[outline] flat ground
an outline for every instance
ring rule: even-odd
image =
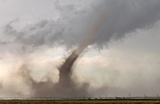
[[[0,100],[0,104],[160,104],[160,100],[69,100],[71,101],[67,100],[58,100],[60,101],[56,100]]]

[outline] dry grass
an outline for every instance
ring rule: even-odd
[[[152,100],[153,101],[138,100],[100,100],[102,101],[98,100],[87,100],[67,101],[62,100],[62,101],[46,100],[0,100],[0,104],[160,104],[160,101]]]

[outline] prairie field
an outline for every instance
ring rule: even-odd
[[[0,104],[160,104],[160,101],[158,100],[0,100]]]

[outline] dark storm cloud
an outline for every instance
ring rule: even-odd
[[[107,41],[108,39],[108,41],[112,38],[118,39],[122,37],[127,33],[133,32],[137,30],[135,29],[145,29],[153,25],[156,21],[160,19],[160,1],[158,0],[133,0],[111,0],[110,2],[114,3],[113,6],[116,6],[113,8],[116,8],[109,16],[106,20],[104,24],[99,32],[99,34],[95,40],[95,41],[97,44],[101,44]],[[106,2],[101,5],[103,5],[107,4],[107,1],[104,1]],[[120,4],[122,6],[117,6]]]
[[[13,26],[9,25],[9,24],[5,26],[4,32],[11,35],[16,36],[15,42],[19,42],[19,43],[32,45],[39,46],[43,45],[52,46],[56,43],[66,45],[64,46],[71,47],[79,42],[86,37],[87,33],[91,27],[98,17],[99,17],[108,10],[111,10],[111,13],[107,14],[106,20],[104,22],[96,36],[94,40],[95,43],[99,45],[108,42],[113,39],[118,39],[122,37],[127,33],[133,32],[137,30],[138,29],[145,29],[153,25],[156,21],[160,19],[160,1],[158,0],[113,0],[101,0],[95,5],[90,5],[89,8],[82,7],[82,9],[77,9],[79,8],[72,4],[65,5],[61,6],[59,2],[55,2],[55,8],[60,11],[61,15],[60,14],[61,17],[55,21],[53,20],[43,20],[38,23],[37,23],[18,32]]]

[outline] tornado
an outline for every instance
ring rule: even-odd
[[[15,47],[20,47],[16,44],[27,46],[33,47],[33,46],[37,47],[44,46],[48,47],[53,46],[57,43],[64,45],[68,49],[72,48],[76,44],[78,44],[76,49],[71,52],[71,53],[59,67],[58,69],[59,73],[59,77],[58,82],[54,83],[53,84],[52,79],[47,77],[45,81],[39,80],[41,81],[36,81],[30,74],[31,67],[27,66],[30,65],[26,62],[18,69],[26,71],[20,71],[19,73],[24,81],[30,88],[32,93],[30,95],[33,97],[75,97],[87,97],[92,96],[88,91],[88,83],[80,83],[75,79],[72,78],[75,63],[79,58],[84,51],[89,45],[93,45],[95,44],[99,47],[106,45],[111,41],[114,40],[122,39],[130,33],[135,32],[140,29],[140,30],[144,30],[151,26],[160,20],[160,0],[133,0],[135,1],[129,0],[101,0],[97,6],[90,7],[89,6],[90,10],[84,9],[84,11],[88,12],[87,18],[83,19],[77,17],[81,16],[86,14],[74,14],[79,13],[76,9],[70,13],[64,13],[65,7],[69,8],[65,5],[64,9],[60,9],[62,12],[62,18],[66,20],[59,19],[55,21],[46,20],[40,21],[36,24],[33,25],[33,26],[20,31],[16,31],[11,25],[13,24],[8,24],[4,29],[4,33],[14,36]],[[73,18],[76,20],[76,24],[71,22]]]
[[[79,57],[82,52],[86,49],[88,45],[92,44],[93,41],[99,29],[105,20],[106,20],[108,14],[109,16],[112,10],[113,11],[112,9],[108,9],[107,11],[100,16],[91,28],[91,29],[88,34],[87,34],[85,39],[78,45],[77,49],[76,49],[72,52],[61,66],[60,65],[59,72],[59,80],[58,84],[62,89],[65,88],[63,89],[73,88],[73,89],[77,87],[76,82],[73,82],[75,81],[71,78],[72,76],[72,68],[74,64]],[[75,93],[77,92],[74,90],[71,90],[76,92],[73,93]],[[82,90],[85,91],[87,90]],[[83,97],[85,96],[84,94]],[[71,93],[70,91],[69,93]]]
[[[60,68],[59,69],[59,84],[65,88],[65,87],[69,87],[72,82],[73,84],[72,78],[71,80],[72,71],[72,67],[74,63],[77,59],[79,56],[79,55],[74,52],[76,51],[73,51],[71,55],[67,58],[63,64],[63,66],[62,64]]]

